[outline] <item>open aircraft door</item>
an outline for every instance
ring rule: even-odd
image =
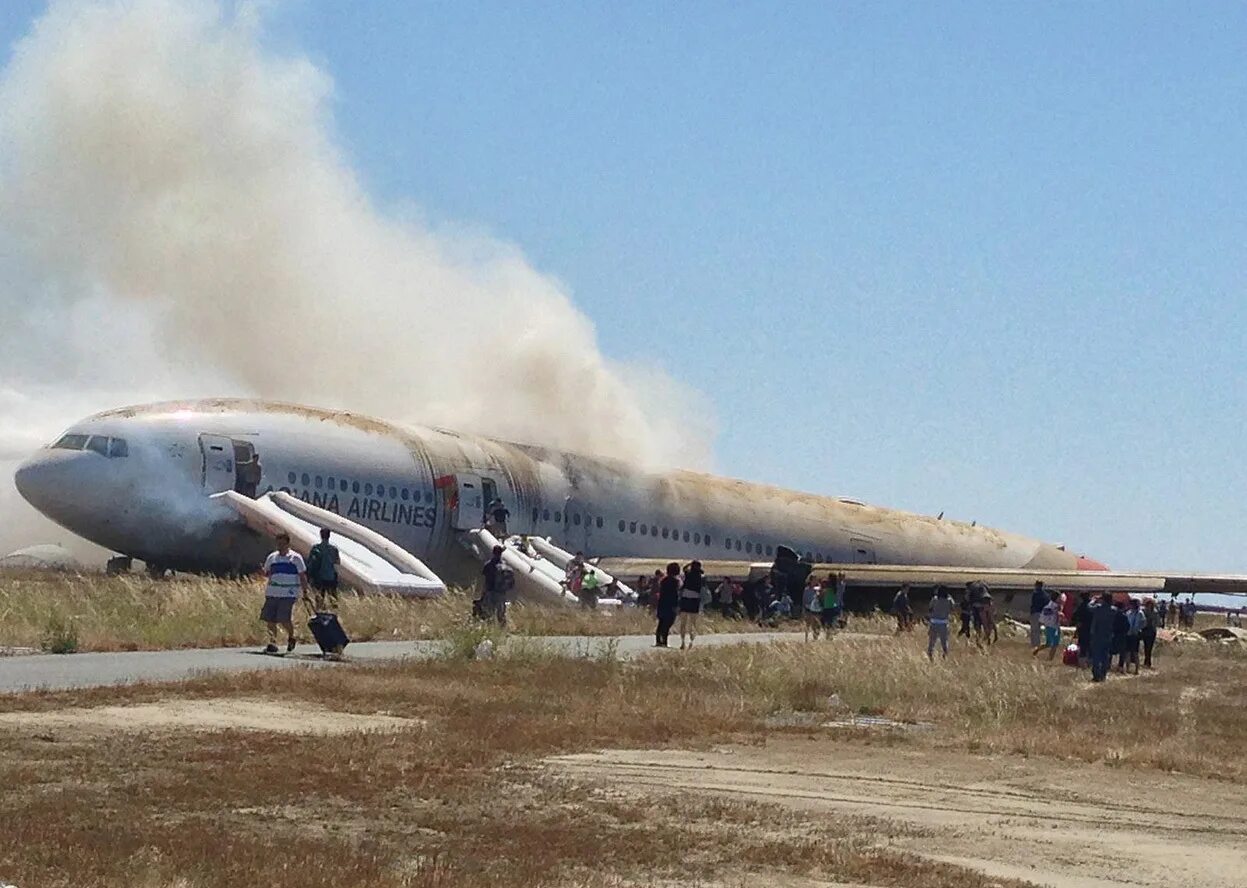
[[[199,444],[202,456],[202,484],[207,493],[212,494],[235,490],[236,473],[233,441],[227,437],[209,434],[199,434]]]
[[[466,531],[481,527],[486,502],[483,498],[483,486],[482,479],[479,475],[467,473],[456,473],[454,492],[451,499],[451,513],[452,527],[456,530]]]

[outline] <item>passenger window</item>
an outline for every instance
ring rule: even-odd
[[[532,522],[534,523],[538,522],[539,514],[540,513],[538,508],[534,507],[532,510]]]
[[[699,531],[694,534],[694,544],[701,544],[701,535]]]
[[[425,491],[425,500],[427,504],[433,504],[434,498],[432,491]]]
[[[634,521],[629,523],[629,532],[633,534],[637,533],[637,522]]]
[[[310,476],[305,472],[301,477],[301,482],[303,487],[307,487],[310,486],[311,480]]]
[[[360,482],[354,481],[352,484],[352,492],[359,495],[361,487]]]
[[[561,523],[561,513],[556,510],[553,514],[553,520],[557,523]]]
[[[641,535],[648,535],[648,526],[642,524],[640,528]]]
[[[323,489],[323,477],[318,475],[319,476],[315,476],[314,485],[316,489]]]
[[[375,487],[375,492],[377,497],[381,498],[385,498],[385,488],[384,484],[377,484]]]
[[[665,526],[662,530],[662,539],[668,539],[669,535],[669,530]]]
[[[690,541],[690,535],[688,531],[684,531],[683,534],[683,541],[687,543],[688,542]]]
[[[123,458],[128,456],[128,444],[126,440],[121,438],[111,438],[109,441],[109,456],[113,458]]]
[[[752,542],[746,542],[745,547],[745,552],[752,554],[753,546]]]
[[[108,453],[108,441],[107,437],[101,436],[91,436],[86,446],[87,450],[98,453],[103,456],[107,457]]]
[[[546,521],[550,520],[550,511],[546,508],[542,513],[542,521]]]
[[[80,450],[85,450],[89,436],[80,434],[65,434],[53,445],[53,449]]]
[[[732,546],[732,542],[730,538],[725,538],[725,549],[730,550]]]
[[[602,517],[598,516],[596,519],[596,525],[598,528],[602,528],[604,523]]]
[[[372,483],[365,483],[364,488],[364,492],[365,496],[371,496],[373,491]]]
[[[391,486],[389,490],[389,495],[391,499],[398,499],[398,491],[396,487]]]
[[[624,521],[620,520],[618,523],[618,529],[621,533],[625,531],[626,525]]]
[[[708,548],[711,544],[711,539],[710,535],[707,534],[704,538],[704,543]]]
[[[769,543],[766,547],[765,554],[770,557],[773,553],[773,548]]]
[[[330,491],[335,490],[336,486],[336,481],[333,477],[329,477],[326,481],[326,488]]]
[[[288,474],[288,484],[294,485],[297,481],[297,476],[293,471]]]
[[[340,479],[339,486],[340,492],[345,493],[348,491],[348,482],[344,479]]]
[[[656,537],[657,535],[657,527],[652,525],[650,527],[650,531],[651,535]]]
[[[736,551],[741,551],[742,547],[742,543],[738,538],[734,543]]]
[[[573,517],[574,524],[578,527],[581,523],[581,515],[577,512]]]
[[[405,502],[409,500],[410,496],[409,489],[403,488],[400,492],[401,499]],[[534,511],[534,521],[536,517],[535,510]]]

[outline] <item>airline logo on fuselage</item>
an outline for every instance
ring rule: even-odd
[[[312,490],[305,488],[284,486],[276,488],[269,484],[266,493],[276,489],[297,497],[307,503],[361,523],[368,522],[417,527],[434,528],[436,519],[436,506],[389,500],[365,495],[349,494],[340,495],[336,492]],[[342,510],[342,503],[346,503],[346,511]]]

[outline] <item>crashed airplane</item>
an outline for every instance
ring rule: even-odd
[[[919,588],[981,580],[1008,593],[1030,587],[1039,578],[1061,589],[1161,592],[1247,592],[1247,577],[1115,572],[1095,560],[1042,541],[991,528],[687,471],[649,471],[628,463],[434,428],[402,426],[351,413],[254,400],[218,399],[153,404],[105,411],[77,423],[17,469],[16,488],[35,508],[76,534],[155,569],[237,574],[257,568],[279,529],[291,534],[296,548],[306,550],[322,525],[336,531],[352,585],[432,595],[477,573],[494,540],[481,530],[485,508],[495,496],[510,509],[509,534],[553,541],[555,554],[581,550],[620,578],[649,572],[666,561],[700,559],[712,576],[759,577],[785,546],[812,564],[845,571],[850,589],[882,595],[907,582]],[[532,545],[516,539],[506,556],[539,580]],[[555,594],[558,583],[545,582],[540,588]]]

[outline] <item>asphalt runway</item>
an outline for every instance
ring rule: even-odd
[[[301,645],[289,656],[264,655],[256,648],[195,649],[171,651],[26,655],[0,658],[0,693],[89,688],[144,682],[173,682],[212,673],[291,668],[339,668],[352,662],[367,663],[432,657],[445,648],[441,641],[353,642],[347,650],[346,664],[323,661],[316,645]],[[611,637],[565,636],[511,636],[510,644],[538,644],[569,656],[593,657],[609,650],[613,643],[618,656],[629,657],[653,650],[653,636],[628,635]],[[697,647],[801,639],[798,633],[740,633],[698,636]],[[664,653],[679,654],[678,647]]]

